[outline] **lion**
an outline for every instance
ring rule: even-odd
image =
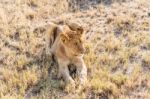
[[[87,68],[84,62],[83,57],[83,56],[85,52],[85,48],[84,43],[82,39],[83,34],[84,32],[83,27],[79,25],[74,23],[70,23],[65,25],[59,25],[52,23],[51,23],[48,28],[46,34],[46,44],[47,44],[46,48],[47,54],[51,54],[54,55],[58,63],[58,77],[62,77],[66,83],[66,84],[70,85],[69,84],[73,87],[75,87],[75,82],[74,80],[69,73],[68,65],[70,64],[74,64],[75,65],[77,70],[77,74],[79,79],[80,84],[85,84],[85,83],[87,80]]]

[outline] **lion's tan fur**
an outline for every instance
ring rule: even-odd
[[[51,23],[53,24],[50,24],[46,34],[47,42],[47,52],[52,54],[56,57],[59,67],[59,77],[61,77],[62,76],[64,80],[65,80],[67,84],[72,84],[73,87],[75,83],[71,76],[69,74],[68,66],[69,64],[73,64],[76,65],[77,69],[78,76],[82,84],[85,80],[86,82],[87,70],[83,60],[83,56],[85,51],[84,45],[82,40],[83,28],[80,26],[79,25],[75,26],[75,24],[71,25],[73,24],[62,25],[58,25]]]

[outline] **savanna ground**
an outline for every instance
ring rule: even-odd
[[[150,99],[150,0],[0,0],[0,99]],[[37,27],[43,26],[49,22],[59,20],[68,20],[77,22],[83,25],[85,29],[85,40],[87,52],[84,57],[84,59],[88,69],[88,83],[85,88],[79,92],[69,93],[64,92],[62,87],[63,81],[56,78],[57,67],[45,53],[45,33]]]

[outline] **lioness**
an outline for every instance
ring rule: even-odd
[[[85,64],[83,60],[83,56],[85,52],[85,48],[83,44],[82,38],[83,32],[84,32],[82,27],[76,24],[70,23],[72,24],[64,25],[58,25],[51,23],[46,33],[47,43],[47,53],[50,53],[54,55],[55,56],[59,66],[59,74],[58,72],[59,77],[63,77],[64,81],[65,79],[66,84],[71,84],[72,87],[75,87],[75,82],[71,76],[70,77],[68,66],[69,64],[73,64],[76,65],[77,72],[79,80],[81,84],[84,84],[87,79],[87,69]]]

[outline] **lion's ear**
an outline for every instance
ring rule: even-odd
[[[79,34],[83,34],[84,32],[84,30],[82,26],[81,25],[74,22],[67,22],[67,24],[70,28],[71,30],[75,31]]]
[[[60,38],[63,43],[67,43],[65,42],[69,39],[68,38],[63,32],[61,35],[60,33]]]
[[[77,26],[77,33],[81,34],[81,36],[84,32],[84,31],[83,27],[79,26],[78,28]]]

